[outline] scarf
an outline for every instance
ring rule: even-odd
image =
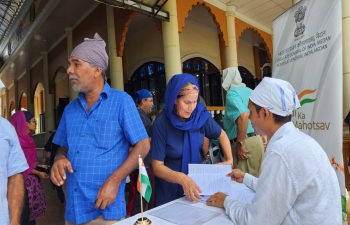
[[[179,74],[173,76],[169,81],[165,93],[165,112],[172,125],[176,128],[184,131],[183,151],[182,160],[182,167],[181,172],[188,174],[188,164],[192,163],[197,164],[201,162],[200,153],[200,147],[198,141],[198,133],[197,131],[201,128],[211,115],[207,110],[205,106],[200,102],[199,97],[199,92],[198,95],[197,105],[189,118],[185,122],[180,119],[176,112],[174,104],[180,91],[184,85],[190,82],[194,84],[198,87],[198,83],[196,79],[193,75],[187,74]]]
[[[25,114],[21,111],[17,111],[11,118],[11,122],[15,129],[19,139],[21,147],[23,151],[27,161],[29,168],[23,172],[23,176],[25,180],[30,173],[35,167],[35,163],[37,155],[36,147],[34,141],[34,140],[29,134],[27,129],[26,122]]]

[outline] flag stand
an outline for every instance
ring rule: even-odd
[[[141,218],[137,219],[137,221],[133,224],[136,225],[152,225],[151,219],[150,221],[147,217],[143,217],[143,204],[142,193],[141,195],[142,191],[142,185],[140,185],[140,195],[141,211]],[[139,173],[138,178],[140,181],[141,177],[141,172],[142,160],[139,154]]]

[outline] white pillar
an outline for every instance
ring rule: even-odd
[[[347,114],[350,110],[350,0],[342,0],[342,30],[343,38],[342,36],[343,44],[343,118],[345,118]]]
[[[14,79],[14,108],[16,113],[20,107],[19,106],[18,87],[18,80],[16,79]]]
[[[30,68],[26,68],[25,71],[26,75],[27,87],[26,86],[27,90],[26,92],[27,96],[27,111],[28,111],[34,114],[35,113],[34,110],[34,104],[32,102],[32,98],[33,96],[34,98],[34,94],[32,97],[31,93],[31,79]]]
[[[54,123],[53,102],[53,98],[51,94],[49,93],[50,87],[49,82],[48,63],[48,58],[47,53],[48,52],[45,51],[41,52],[43,61],[43,71],[45,98],[45,141],[47,141],[49,137],[50,136],[49,131],[54,129],[55,128]]]
[[[5,118],[9,120],[10,120],[10,112],[11,114],[10,109],[9,95],[9,91],[6,87],[5,91],[6,99],[6,113]]]
[[[110,76],[111,82],[111,87],[112,87],[119,90],[124,90],[123,72],[123,68],[122,57],[118,57],[117,54],[116,39],[115,35],[114,14],[113,7],[106,5],[107,27],[108,35],[109,57]]]
[[[228,47],[225,48],[226,60],[226,67],[238,67],[237,49],[236,44],[235,23],[235,13],[236,7],[234,6],[227,6],[226,17],[227,21],[228,39]]]
[[[72,28],[68,27],[69,28],[65,28],[67,39],[67,50],[68,60],[70,56],[72,51],[73,51],[73,43],[72,32]],[[69,80],[69,101],[73,101],[74,99],[78,97],[78,93],[73,90],[71,82]]]
[[[177,74],[182,73],[182,69],[180,51],[178,27],[177,8],[175,0],[172,0],[167,2],[164,6],[164,10],[169,11],[169,22],[164,21],[162,22],[163,38],[164,57],[165,65],[166,79],[167,83],[173,75]]]

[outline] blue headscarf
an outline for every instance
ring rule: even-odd
[[[183,151],[182,162],[182,172],[188,175],[188,164],[192,163],[197,164],[201,162],[200,153],[200,147],[198,143],[198,133],[197,131],[201,128],[211,115],[206,108],[200,101],[199,93],[198,92],[197,106],[193,111],[190,117],[185,122],[180,119],[176,112],[174,105],[177,98],[178,94],[183,86],[189,82],[194,83],[198,88],[198,83],[196,79],[193,75],[187,74],[179,74],[173,76],[169,81],[165,93],[165,112],[170,121],[175,128],[186,131],[184,133]]]

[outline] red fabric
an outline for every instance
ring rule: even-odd
[[[136,185],[134,181],[135,180],[133,172],[132,171],[129,175],[130,180],[129,185],[129,191],[128,202],[126,208],[128,217],[129,216],[133,215],[132,214],[135,198],[136,190]]]
[[[25,116],[23,112],[21,111],[17,111],[11,118],[11,122],[15,129],[17,133],[20,143],[22,149],[25,155],[29,167],[25,172],[24,170],[23,174],[25,180],[27,177],[34,168],[37,155],[36,147],[34,141],[34,139],[30,136],[28,131],[27,129]]]

